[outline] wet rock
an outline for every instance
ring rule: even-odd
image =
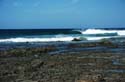
[[[106,82],[106,81],[103,76],[102,74],[96,74],[98,75],[93,75],[93,78],[94,82]]]
[[[106,82],[106,80],[104,79],[100,79],[99,82]]]
[[[95,82],[92,80],[77,80],[79,81],[75,81],[78,82]]]
[[[26,80],[22,81],[20,82],[38,82],[38,81]]]
[[[108,39],[101,39],[99,43],[100,46],[103,46],[116,48],[119,46],[115,44],[110,40]]]
[[[37,58],[40,56],[36,54],[35,53],[34,57]]]
[[[39,68],[44,65],[44,62],[38,59],[35,60],[31,62],[31,66],[34,68]]]
[[[71,41],[83,41],[81,39],[75,38]]]
[[[50,55],[47,53],[56,49],[54,46],[50,46],[46,47],[36,48],[31,48],[25,49],[27,48],[21,49],[16,49],[12,52],[10,51],[6,51],[6,55],[14,53],[15,55],[11,56],[4,56],[0,57],[0,82],[45,82],[125,82],[125,71],[124,73],[125,66],[125,62],[124,53],[116,53],[108,52],[84,51],[71,53],[67,52],[60,55],[60,53],[55,55]],[[99,43],[90,43],[92,44],[86,43],[87,44],[83,43],[79,44],[75,44],[74,48],[75,47],[85,47],[89,46],[90,47],[100,45]],[[112,60],[116,59],[119,58],[119,62],[123,64],[121,65],[114,64],[113,65]],[[118,73],[119,70],[123,70],[119,72]],[[115,78],[119,76],[119,78]],[[17,55],[18,53],[18,56],[15,56]]]

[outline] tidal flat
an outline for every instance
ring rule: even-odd
[[[42,43],[29,43],[13,44],[7,45],[9,44],[1,44],[0,51],[0,82],[125,82],[125,41],[117,41],[115,42],[107,40],[100,40],[102,41],[84,42],[79,41],[67,42],[62,42]]]

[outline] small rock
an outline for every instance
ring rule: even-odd
[[[71,41],[82,41],[80,39],[76,38],[75,38]]]
[[[36,60],[35,60],[32,62],[31,63],[32,67],[35,68],[39,68],[44,65],[44,62],[38,59]]]

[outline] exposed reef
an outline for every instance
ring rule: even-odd
[[[42,47],[18,48],[0,51],[0,82],[125,82],[125,56],[123,52],[117,51],[119,48],[121,49],[121,48],[125,47],[125,45],[124,44],[120,45],[113,42],[109,40],[103,39],[103,40],[96,42],[88,42],[66,43],[58,44],[61,42],[56,42],[58,43],[54,45],[54,44]],[[95,50],[90,50],[88,48],[91,48]],[[112,49],[117,50],[116,51],[112,51]],[[77,49],[79,50],[77,51],[73,51]],[[104,47],[103,50],[101,47]],[[100,48],[97,48],[95,47],[99,47]],[[87,49],[89,50],[84,50]],[[58,52],[56,53],[53,52]],[[54,53],[52,54],[49,53]]]

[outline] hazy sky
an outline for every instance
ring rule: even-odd
[[[125,0],[0,0],[0,28],[68,28],[87,27],[125,27]]]

